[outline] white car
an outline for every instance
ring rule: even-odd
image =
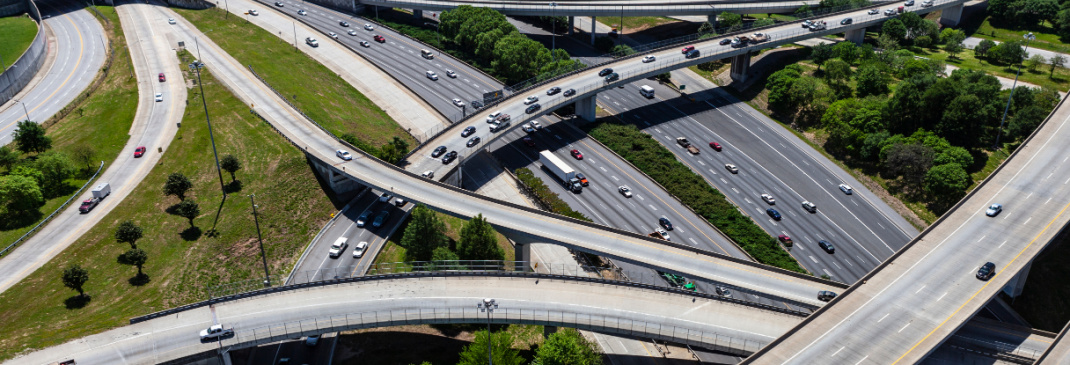
[[[174,25],[172,24],[176,24],[176,20],[172,18],[169,18],[168,21],[168,23]]]
[[[524,124],[521,129],[527,133],[534,133],[535,131],[534,127],[529,124]]]
[[[446,71],[446,75],[451,78],[457,78],[457,74],[452,70],[447,69]]]
[[[306,44],[307,44],[312,47],[318,47],[319,45],[318,41],[315,38],[311,37],[307,37],[306,40]]]
[[[986,214],[987,216],[994,217],[999,214],[1002,210],[1002,205],[997,203],[998,204],[993,204],[987,209]]]
[[[357,34],[357,32],[355,30],[351,29],[346,33],[351,36],[356,36]]]
[[[155,95],[155,99],[153,99],[157,102],[162,102],[163,100],[163,94],[161,93],[156,93]]]
[[[537,121],[533,120],[529,123],[537,130],[541,130],[542,128],[541,124]]]
[[[339,257],[340,255],[348,246],[347,241],[349,240],[345,237],[339,237],[332,245],[329,250],[329,257]]]
[[[371,31],[375,29],[371,24],[365,24],[364,27],[365,30]]]
[[[618,190],[621,194],[627,198],[628,198],[632,197],[632,193],[629,187],[625,186],[620,186],[619,185]]]
[[[338,38],[338,34],[337,34],[333,32],[328,32],[328,36],[331,38],[336,39]]]
[[[307,15],[307,11],[302,9],[297,12],[298,15],[306,16]]]
[[[775,199],[769,194],[761,194],[761,199],[770,205],[774,205],[775,203]]]
[[[254,9],[250,9],[248,12],[249,15],[258,16],[259,14],[259,12],[258,11]]]
[[[642,60],[643,63],[647,63],[654,62],[656,59],[656,57],[652,55],[647,55],[649,56],[645,56]]]
[[[524,105],[530,105],[535,103],[539,101],[538,96],[533,95],[528,97],[527,97],[524,102]]]
[[[845,184],[841,184],[838,186],[841,191],[848,195],[851,195],[853,192],[852,188],[849,186]]]
[[[879,14],[880,10],[878,9],[872,9],[868,11],[867,14],[872,15]]]
[[[353,253],[353,257],[356,258],[361,258],[364,253],[368,245],[368,242],[364,241],[359,242],[354,248]]]
[[[348,151],[342,150],[336,150],[336,156],[346,161],[352,160],[352,156]]]
[[[815,213],[817,209],[816,205],[813,203],[808,201],[804,201],[803,200],[802,205],[804,209],[811,213]]]
[[[464,107],[465,105],[465,103],[459,99],[455,98],[451,100],[453,104],[458,107]]]
[[[502,114],[501,111],[496,111],[490,114],[489,114],[486,120],[487,123],[491,123],[497,120],[498,117]]]
[[[431,71],[427,71],[425,74],[427,78],[433,80],[433,81],[437,81],[439,78],[439,77],[436,72]]]
[[[434,177],[434,171],[430,170],[428,170],[421,174],[422,177],[430,179]]]
[[[737,166],[733,164],[726,164],[725,167],[728,171],[734,174],[737,174],[739,170]]]
[[[656,232],[657,231],[666,241],[671,241],[671,238],[667,231],[661,228],[657,228]]]

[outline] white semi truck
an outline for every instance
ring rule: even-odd
[[[566,186],[570,188],[574,192],[578,192],[582,190],[582,186],[579,180],[575,177],[576,173],[574,170],[563,161],[549,151],[540,151],[540,162]]]

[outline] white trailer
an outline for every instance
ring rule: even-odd
[[[101,183],[95,187],[92,191],[92,196],[95,198],[103,199],[111,193],[110,185],[107,183]]]
[[[540,162],[566,185],[570,185],[570,180],[574,178],[575,174],[575,171],[563,161],[549,151],[544,150],[540,152]]]

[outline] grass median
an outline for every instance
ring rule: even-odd
[[[236,16],[232,18],[226,17],[221,9],[195,10],[173,9],[193,24],[244,66],[252,66],[256,72],[304,113],[336,135],[350,133],[367,144],[378,147],[398,136],[413,146],[416,141],[378,106],[332,71],[307,55],[297,50],[291,45],[262,28]]]
[[[0,36],[0,54],[0,58],[3,62],[4,67],[10,67],[29,47],[38,32],[38,28],[35,22],[25,14],[21,14],[16,16],[0,17]]]
[[[117,15],[113,7],[102,6],[98,8],[111,23],[103,26],[115,50],[108,74],[96,90],[70,113],[47,126],[47,135],[52,138],[53,149],[73,154],[74,150],[87,147],[92,151],[91,166],[77,166],[88,171],[68,180],[69,193],[47,199],[37,215],[24,217],[19,222],[4,224],[0,232],[0,242],[5,246],[24,234],[67,200],[96,170],[100,161],[105,161],[105,169],[113,161],[129,139],[129,133],[137,106],[137,84],[132,65]]]
[[[259,222],[268,264],[273,276],[285,275],[294,264],[305,246],[342,203],[332,201],[310,167],[304,155],[262,121],[250,114],[246,106],[213,78],[208,67],[201,73],[218,152],[237,156],[243,166],[236,174],[236,183],[226,176],[230,197],[222,199],[203,108],[187,108],[179,132],[154,169],[122,203],[78,241],[26,279],[0,295],[0,310],[6,320],[0,322],[0,333],[13,334],[0,340],[0,361],[12,358],[17,353],[50,346],[126,324],[129,318],[205,299],[206,286],[262,278],[263,270],[248,194],[256,194]],[[131,247],[116,241],[113,236],[118,224],[129,219],[144,229],[144,235],[136,244],[149,255],[143,271],[148,277],[137,281],[137,268],[118,263],[117,257]],[[194,185],[185,198],[200,204],[200,214],[192,221],[170,213],[180,199],[162,194],[162,187],[170,173],[184,173]],[[73,263],[89,270],[89,279],[84,287],[91,300],[78,300],[77,293],[63,286],[60,273]],[[187,93],[190,105],[201,104],[200,91],[195,87]],[[188,69],[183,71],[185,80],[191,79]],[[186,57],[181,62],[192,62],[192,57]]]

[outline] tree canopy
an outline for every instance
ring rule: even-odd
[[[493,228],[481,214],[477,215],[464,224],[460,232],[460,239],[457,245],[457,253],[461,260],[505,260],[504,251],[498,244],[497,235]]]
[[[406,261],[429,261],[434,259],[434,253],[437,249],[444,248],[448,249],[448,238],[445,234],[446,230],[445,223],[440,220],[431,209],[420,203],[411,212],[410,221],[399,244],[406,249]]]

